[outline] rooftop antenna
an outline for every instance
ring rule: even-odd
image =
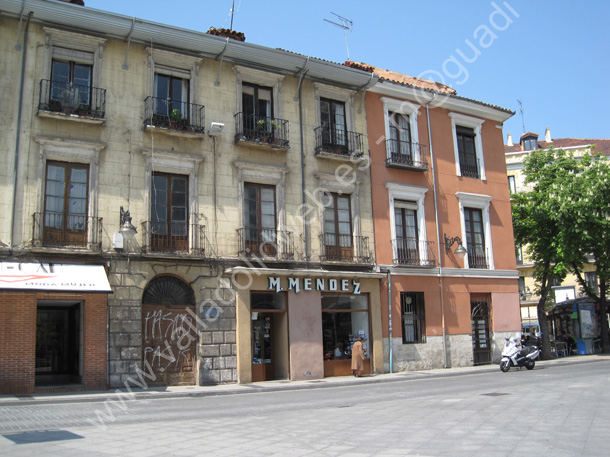
[[[518,104],[519,102],[520,107],[520,111],[522,119],[523,133],[526,133],[525,123],[524,120],[524,116],[523,105],[521,100],[517,99]]]
[[[233,30],[233,21],[235,9],[235,0],[233,0],[232,5],[232,7],[230,11],[231,15],[231,17],[230,30]]]
[[[353,25],[353,21],[339,15],[333,12],[330,13],[335,16],[342,22],[340,23],[325,18],[324,21],[328,22],[344,30],[345,39],[346,43],[347,55],[347,59],[350,60],[348,43],[347,34],[349,30],[350,32]]]

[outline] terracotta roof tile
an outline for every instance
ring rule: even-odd
[[[554,139],[550,142],[542,141],[538,141],[538,145],[539,149],[545,149],[550,147],[559,148],[566,148],[590,145],[595,145],[595,152],[601,154],[610,155],[610,139],[591,139],[569,138],[557,138],[559,139]],[[522,151],[520,143],[517,143],[512,146],[504,145],[505,153],[518,152]]]

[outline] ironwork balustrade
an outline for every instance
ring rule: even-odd
[[[60,82],[49,80],[41,80],[39,98],[38,111],[76,115],[83,117],[98,119],[105,119],[106,94],[106,89],[98,88],[85,85],[78,85],[71,83]]]
[[[399,237],[392,241],[394,256],[393,263],[396,265],[434,267],[436,264],[436,259],[433,252],[434,243],[430,241],[422,241],[412,237],[403,238]]]
[[[204,106],[186,102],[163,98],[149,96],[145,100],[145,115],[144,124],[146,127],[151,126],[180,132],[204,134],[205,126],[205,111]]]
[[[388,154],[386,165],[389,167],[404,168],[423,171],[428,169],[428,163],[426,158],[427,150],[426,145],[398,140],[396,139],[388,139],[386,142],[386,147]]]
[[[143,229],[143,241],[142,250],[146,253],[159,253],[204,256],[210,256],[211,252],[205,229],[205,225],[197,224],[192,224],[182,221],[178,222],[156,221],[146,221],[142,223]]]
[[[369,238],[365,236],[341,235],[330,233],[320,234],[321,249],[321,253],[320,257],[322,261],[339,262],[366,263],[372,263],[372,257],[369,248]]]
[[[281,260],[289,260],[294,258],[294,244],[292,232],[273,229],[261,229],[254,227],[242,227],[237,230],[238,234],[238,255],[249,257],[253,256],[262,257],[272,257]]]
[[[462,154],[459,155],[460,165],[460,170],[461,176],[479,179],[481,178],[480,168],[479,164],[479,160],[469,156],[468,157]]]
[[[354,158],[362,157],[363,153],[363,147],[362,134],[341,129],[332,128],[327,126],[320,126],[314,129],[316,140],[316,144],[315,151],[316,155],[323,153]]]
[[[487,251],[480,248],[468,246],[467,248],[468,254],[468,262],[469,268],[473,268],[488,269],[489,265]]]
[[[101,250],[101,245],[103,225],[101,217],[94,217],[83,215],[76,215],[59,212],[46,211],[45,213],[33,213],[33,228],[32,245],[39,247],[56,247],[85,248],[89,250],[97,251]]]
[[[282,119],[262,116],[241,112],[235,114],[235,123],[236,127],[235,142],[244,141],[260,144],[270,145],[271,147],[284,148],[289,148],[289,122]]]

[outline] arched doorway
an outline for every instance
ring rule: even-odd
[[[179,278],[169,275],[163,275],[155,278],[149,283],[144,292],[142,300],[142,324],[143,372],[153,372],[155,379],[148,383],[151,385],[194,385],[196,381],[196,355],[197,339],[195,305],[194,293],[191,287]]]
[[[474,365],[491,364],[491,359],[490,319],[489,306],[490,297],[489,294],[473,294],[471,297],[471,315],[472,329],[473,359]]]

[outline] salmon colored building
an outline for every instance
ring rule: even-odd
[[[506,337],[520,330],[518,280],[501,125],[514,113],[506,109],[457,96],[454,90],[446,86],[375,68],[381,80],[366,93],[376,259],[381,272],[386,273],[381,293],[385,370],[394,371],[476,365],[498,361]]]

